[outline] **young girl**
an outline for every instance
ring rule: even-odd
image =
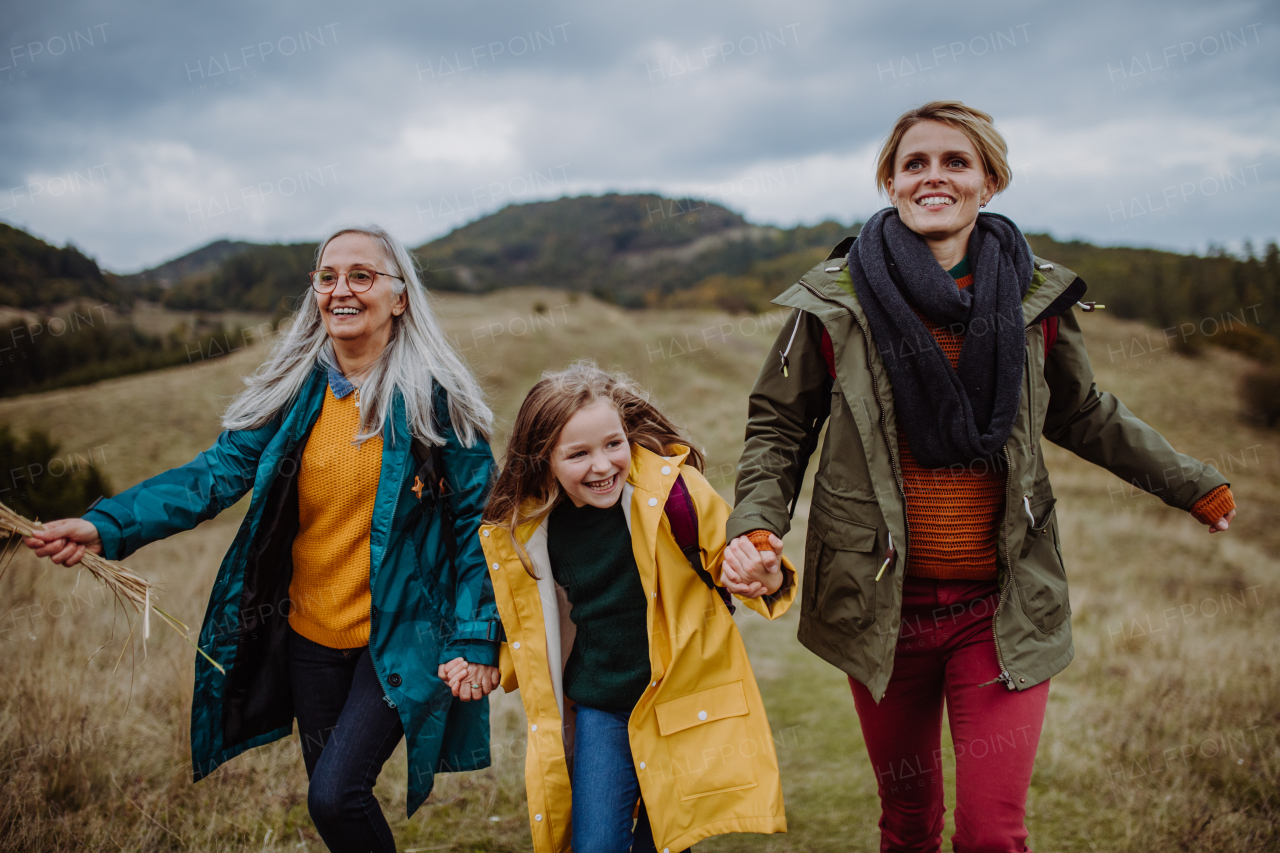
[[[507,639],[500,662],[504,690],[520,689],[529,724],[526,777],[534,850],[603,853],[684,850],[700,839],[729,832],[782,833],[786,828],[777,760],[761,698],[722,588],[771,620],[784,613],[795,596],[794,568],[771,552],[737,546],[736,571],[726,564],[725,524],[731,509],[702,476],[702,453],[628,380],[584,362],[544,377],[528,394],[517,416],[502,470],[486,509],[481,539]],[[680,513],[680,501],[692,499],[692,512]]]

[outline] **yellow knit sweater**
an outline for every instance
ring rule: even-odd
[[[383,444],[381,437],[372,438],[358,447],[351,443],[359,428],[358,390],[338,399],[328,388],[320,415],[307,441],[298,477],[299,529],[292,546],[293,572],[289,593],[291,604],[289,626],[306,638],[330,648],[355,648],[368,644],[370,628],[370,531],[381,467]]]

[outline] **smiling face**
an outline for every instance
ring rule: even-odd
[[[923,120],[910,127],[902,137],[894,158],[893,178],[886,182],[891,203],[896,207],[904,224],[930,241],[967,240],[982,205],[994,195],[997,182],[995,176],[987,174],[974,145],[962,130],[938,121]]]
[[[566,494],[577,508],[588,504],[600,508],[610,508],[618,501],[630,467],[630,446],[618,411],[610,400],[600,399],[580,409],[565,423],[551,455],[551,469]]]
[[[404,292],[397,294],[393,288],[397,281],[384,275],[376,276],[371,288],[363,293],[353,293],[344,274],[332,292],[315,294],[327,334],[337,343],[370,345],[379,352],[389,342],[393,319],[405,310],[408,298]],[[374,238],[363,233],[343,233],[329,241],[323,252],[319,268],[346,273],[356,268],[395,274],[395,266]]]

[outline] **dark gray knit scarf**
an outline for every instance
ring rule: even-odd
[[[896,208],[886,208],[871,216],[851,248],[848,260],[856,295],[869,320],[871,334],[882,355],[892,385],[894,408],[916,460],[929,469],[967,463],[996,455],[1007,440],[1019,410],[1024,360],[1025,337],[1021,304],[1034,272],[1031,251],[1018,227],[1008,218],[992,213],[980,213],[968,244],[968,256],[975,283],[962,290],[936,260],[922,237],[903,225]],[[952,331],[965,334],[957,369],[953,368],[934,337],[911,308]]]

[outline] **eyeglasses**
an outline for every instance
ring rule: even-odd
[[[381,275],[397,279],[403,282],[404,278],[375,270],[355,269],[345,273],[341,273],[331,270],[316,270],[311,272],[309,276],[312,287],[319,293],[330,293],[336,288],[339,278],[345,276],[350,290],[357,293],[368,291],[372,286],[377,276]]]

